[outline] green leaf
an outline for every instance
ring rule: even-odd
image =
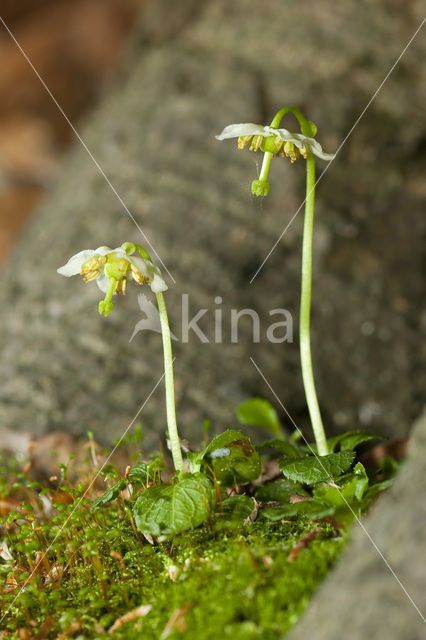
[[[301,457],[301,453],[296,446],[284,440],[278,439],[274,439],[263,442],[262,444],[257,446],[258,449],[268,448],[273,448],[278,450],[288,457]]]
[[[292,504],[286,504],[281,506],[269,508],[262,510],[262,515],[269,520],[276,521],[288,518],[292,518],[301,515],[305,516],[311,519],[320,519],[334,514],[334,508],[330,505],[324,503],[318,500],[312,499]]]
[[[246,435],[239,430],[229,429],[218,435],[214,437],[207,447],[201,453],[202,458],[210,454],[214,451],[225,447],[235,441],[243,439],[249,440]]]
[[[209,465],[213,470],[215,476],[218,483],[224,486],[244,485],[258,478],[261,472],[261,464],[259,455],[248,438],[241,438],[228,444],[229,446],[216,449],[209,454]]]
[[[288,503],[291,497],[296,494],[307,496],[308,494],[301,484],[295,483],[286,479],[280,479],[262,486],[256,491],[255,495],[256,499],[263,503],[268,502],[277,501],[285,503]]]
[[[203,458],[204,452],[194,452],[188,451],[186,455],[188,460],[190,472],[193,473],[197,473],[200,471]]]
[[[114,500],[119,496],[120,492],[126,488],[127,483],[122,479],[108,489],[105,493],[95,500],[92,505],[92,509],[96,510],[105,504]]]
[[[175,534],[198,526],[207,520],[213,502],[214,494],[213,484],[204,476],[200,474],[187,477],[173,485],[161,485],[148,488],[138,498],[134,506],[134,516],[137,529],[144,534],[149,534],[154,536]]]
[[[393,479],[389,479],[382,482],[374,484],[367,488],[363,496],[362,505],[363,510],[367,508],[376,497],[382,492],[390,488],[393,483]]]
[[[149,477],[149,468],[146,463],[141,461],[132,468],[129,473],[128,478],[131,484],[135,486],[139,486],[146,485],[148,481]]]
[[[273,433],[279,438],[283,437],[283,431],[276,410],[267,400],[260,398],[252,398],[239,405],[236,410],[237,417],[240,423],[258,427],[268,430]]]
[[[361,463],[357,463],[354,468],[354,473],[356,478],[355,493],[355,497],[358,501],[362,500],[364,493],[368,487],[369,483],[369,479],[365,469]]]
[[[235,525],[241,525],[250,516],[254,509],[255,504],[252,498],[245,495],[237,495],[226,499],[222,502],[218,511],[219,514],[224,516],[228,524]]]
[[[334,451],[339,444],[340,446],[340,450],[352,450],[361,444],[373,440],[383,440],[383,437],[366,431],[362,431],[352,430],[336,436],[328,440],[328,446],[330,451]]]
[[[294,460],[286,458],[280,460],[279,467],[287,478],[295,482],[300,482],[306,484],[314,484],[335,478],[345,472],[351,465],[355,457],[355,452],[350,450],[346,450],[337,453],[333,453],[328,455],[315,457],[311,456]]]

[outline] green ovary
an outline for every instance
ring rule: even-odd
[[[107,263],[104,268],[105,275],[111,279],[118,280],[122,280],[126,275],[130,267],[130,263],[121,256],[120,257],[113,253],[108,254]]]

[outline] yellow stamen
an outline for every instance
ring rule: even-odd
[[[279,154],[279,153],[282,148],[284,143],[283,142],[279,137],[280,136],[276,136],[274,142],[273,149],[274,149],[273,153],[275,154]]]
[[[255,135],[253,138],[252,142],[249,149],[252,151],[258,151],[262,143],[263,139],[263,137],[259,135]]]
[[[131,267],[132,276],[136,283],[140,285],[144,284],[145,279],[143,275],[138,271],[136,267],[132,264]]]
[[[246,135],[248,136],[240,136],[238,139],[238,149],[241,150],[245,148],[250,141],[252,137],[251,135]]]
[[[94,269],[92,270],[87,272],[84,277],[83,279],[86,283],[90,282],[94,280],[100,275],[100,271],[98,269]]]

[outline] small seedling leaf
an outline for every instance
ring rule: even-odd
[[[268,430],[274,434],[280,439],[283,435],[281,425],[276,410],[267,400],[260,398],[252,398],[239,405],[236,410],[237,417],[240,423],[262,428]]]
[[[338,446],[341,451],[348,450],[353,450],[359,445],[372,440],[383,440],[384,437],[365,431],[352,430],[336,436],[328,440],[329,451],[334,451]]]
[[[93,502],[92,508],[95,510],[108,503],[114,500],[119,496],[120,492],[126,488],[127,484],[125,480],[121,479],[115,484],[111,487],[103,494]]]
[[[295,458],[301,457],[301,453],[297,447],[289,442],[284,440],[278,439],[274,439],[265,441],[260,445],[257,446],[258,449],[268,448],[272,448],[278,450],[286,456],[290,457]]]
[[[295,494],[305,496],[309,495],[302,486],[302,485],[286,479],[281,479],[264,485],[257,490],[255,496],[257,500],[264,503],[268,502],[277,501],[284,503],[289,502],[290,498]]]
[[[245,495],[237,495],[223,500],[223,501],[218,510],[219,515],[223,515],[228,524],[234,525],[242,525],[252,513],[255,507],[255,503],[252,498]]]
[[[199,474],[188,477],[173,485],[161,485],[148,488],[138,498],[134,506],[134,515],[136,526],[141,533],[155,536],[175,534],[198,526],[207,520],[213,501],[214,493],[213,484],[204,476]]]
[[[287,504],[276,507],[267,508],[262,511],[262,515],[269,520],[276,521],[288,518],[292,518],[301,515],[303,515],[311,519],[319,519],[333,515],[334,509],[332,506],[314,499],[291,504]]]
[[[348,470],[354,460],[355,452],[350,450],[346,450],[340,452],[318,457],[311,456],[295,460],[285,458],[279,461],[279,466],[286,477],[294,482],[299,482],[305,484],[312,484],[336,478]]]

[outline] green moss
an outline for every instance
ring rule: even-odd
[[[70,505],[34,533],[34,523],[25,522],[9,534],[8,546],[21,569],[21,574],[12,571],[19,583],[27,576],[36,551],[52,546],[48,553],[49,563],[65,570],[61,579],[51,582],[45,570],[40,571],[27,585],[12,605],[17,591],[3,595],[3,611],[12,606],[3,624],[9,638],[18,638],[17,629],[31,627],[34,634],[50,619],[49,637],[55,638],[74,621],[80,622],[79,638],[98,638],[119,616],[145,603],[153,606],[146,616],[123,625],[111,638],[158,640],[174,612],[181,607],[188,607],[184,617],[185,634],[174,628],[168,637],[189,640],[228,638],[245,640],[275,638],[294,624],[306,606],[311,594],[338,556],[344,541],[330,524],[319,524],[320,535],[292,561],[287,556],[297,541],[312,529],[312,522],[301,517],[291,522],[270,522],[262,519],[236,530],[219,531],[206,527],[191,531],[154,547],[136,536],[123,508],[110,503],[95,515],[83,504],[76,510]],[[12,573],[10,564],[0,565],[0,585]]]

